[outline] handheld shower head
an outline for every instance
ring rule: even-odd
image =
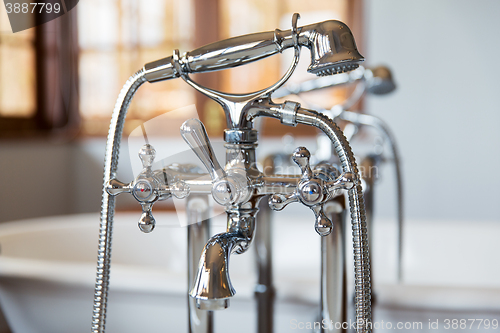
[[[348,26],[341,22],[331,20],[317,24],[314,30],[311,34],[310,40],[311,44],[311,63],[307,72],[321,76],[331,75],[350,71],[357,68],[364,59],[362,55],[358,52],[353,35]]]
[[[327,88],[337,87],[348,84],[364,82],[361,88],[360,94],[367,92],[368,93],[376,95],[382,95],[391,93],[397,88],[390,69],[385,66],[379,66],[371,68],[366,68],[357,64],[354,65],[359,67],[349,73],[348,73],[327,77],[317,78],[294,84],[289,84],[277,90],[273,95],[273,97],[281,98],[293,94],[298,94],[317,90]]]
[[[377,95],[381,95],[390,93],[396,89],[396,85],[393,78],[391,70],[385,66],[378,66],[369,70],[371,75],[365,71],[365,77],[368,82],[366,89],[369,93]]]
[[[230,38],[206,45],[182,55],[179,60],[180,69],[185,73],[199,73],[220,70],[235,67],[259,60],[281,52],[285,49],[295,47],[294,36],[291,30],[281,30],[277,29],[273,31],[257,33]],[[300,27],[297,30],[297,41],[299,45],[309,48],[311,52],[311,64],[308,69],[309,72],[320,76],[345,72],[357,68],[364,58],[357,50],[353,35],[347,25],[339,21],[331,20]],[[180,73],[174,68],[173,57],[167,57],[144,65],[145,77],[150,83],[179,77]]]

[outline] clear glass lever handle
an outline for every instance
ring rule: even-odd
[[[181,135],[186,142],[202,162],[208,171],[213,181],[216,181],[226,176],[225,172],[221,167],[215,156],[205,128],[203,124],[200,120],[192,118],[184,122],[181,127],[180,130]]]
[[[212,179],[212,195],[215,201],[222,206],[226,206],[243,202],[248,198],[249,192],[247,180],[245,176],[231,169],[227,172],[222,168],[217,160],[212,147],[203,123],[199,120],[194,118],[186,121],[182,124],[180,131],[182,137],[202,162],[208,171]]]

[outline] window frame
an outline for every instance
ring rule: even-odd
[[[78,108],[78,45],[76,25],[76,7],[59,18],[34,27],[35,31],[34,43],[35,61],[35,102],[36,108],[34,114],[30,117],[18,117],[0,116],[0,137],[8,138],[48,136],[53,134],[73,136],[79,129],[80,120]]]
[[[79,91],[78,62],[79,50],[77,24],[77,15],[78,5],[64,15],[56,19],[35,27],[35,64],[36,106],[35,114],[29,118],[0,116],[0,137],[20,137],[43,136],[56,134],[73,137],[77,135],[91,136],[83,130],[82,121],[79,109]],[[195,34],[194,47],[198,47],[220,39],[221,32],[220,21],[220,0],[194,0]],[[355,35],[358,48],[363,49],[363,0],[349,0],[347,4],[347,16],[346,21]],[[261,135],[276,137],[289,133],[299,136],[313,136],[317,133],[311,128],[300,126],[293,128],[281,126],[274,126],[273,121],[267,121]],[[206,122],[209,109],[214,109],[213,104],[209,98],[195,91],[195,102],[202,121]],[[220,71],[196,75],[196,80],[201,84],[216,89],[220,89],[221,75]],[[221,135],[221,128],[207,128],[211,135]],[[358,110],[363,110],[363,99],[357,105]],[[108,121],[98,126],[107,129]],[[99,132],[96,136],[103,137],[106,133]]]

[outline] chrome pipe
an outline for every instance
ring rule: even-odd
[[[210,225],[209,214],[211,209],[207,195],[193,195],[188,197],[188,201],[186,205],[187,221],[188,225],[187,229],[188,233],[188,289],[194,279],[197,271],[199,258],[205,244],[210,237]],[[195,300],[187,295],[188,301],[188,333],[213,333],[213,312],[199,310],[196,306]]]
[[[321,296],[320,300],[321,328],[321,333],[343,333],[347,331],[342,324],[347,322],[347,310],[348,306],[347,297],[346,272],[344,227],[345,215],[345,205],[338,201],[344,201],[344,197],[339,197],[325,204],[325,212],[330,218],[334,226],[331,234],[321,238]]]
[[[275,289],[273,283],[273,265],[272,260],[273,256],[272,245],[272,238],[273,236],[271,223],[272,211],[268,203],[268,198],[266,197],[259,203],[259,213],[257,219],[257,225],[254,242],[255,246],[256,256],[257,284],[255,288],[255,293],[257,309],[257,333],[272,333],[274,325],[274,309]]]
[[[326,88],[337,87],[356,82],[360,80],[364,79],[365,71],[368,71],[362,65],[358,68],[349,72],[337,74],[338,75],[327,76],[313,79],[298,83],[293,84],[293,83],[288,84],[281,88],[276,91],[273,95],[274,98],[280,98],[288,96],[288,95],[297,94],[313,91]]]
[[[271,224],[273,213],[268,203],[270,199],[266,196],[259,204],[259,213],[257,219],[257,225],[254,243],[256,251],[256,264],[257,284],[255,288],[255,292],[257,311],[257,332],[262,333],[272,333],[274,329],[274,310],[275,290],[273,282],[273,255],[272,242],[273,236]],[[270,180],[270,175],[275,174],[275,162],[273,156],[266,157],[263,163],[263,171],[268,183],[276,184],[278,182]]]

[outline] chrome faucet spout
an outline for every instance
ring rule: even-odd
[[[236,294],[232,285],[229,274],[229,258],[233,248],[240,238],[238,233],[222,233],[214,236],[209,240],[203,249],[196,278],[190,296],[195,298],[197,307],[203,310],[218,310],[227,308],[229,305],[229,298]]]
[[[235,295],[236,292],[232,285],[229,273],[229,260],[232,253],[240,254],[245,252],[249,247],[253,239],[255,227],[255,216],[258,210],[257,208],[245,209],[240,209],[228,211],[228,224],[226,232],[218,234],[209,239],[202,252],[196,277],[192,288],[190,292],[190,296],[196,299],[196,304],[199,309],[206,310],[221,310],[229,307],[229,298]]]

